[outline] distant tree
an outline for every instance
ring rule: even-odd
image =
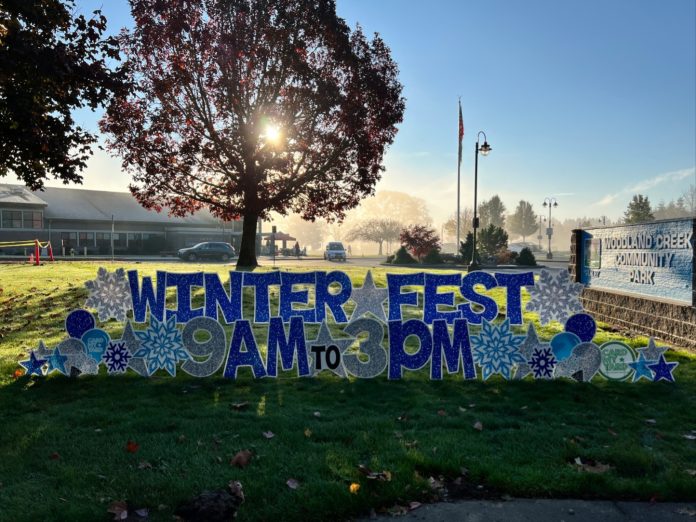
[[[480,232],[480,237],[478,247],[482,255],[491,257],[495,256],[502,250],[506,250],[508,245],[508,235],[503,228],[490,224]]]
[[[126,57],[125,65],[137,87],[133,95],[115,97],[100,128],[110,136],[109,148],[121,156],[123,169],[133,175],[132,193],[145,208],[159,209],[166,205],[173,215],[182,216],[207,207],[218,219],[244,218],[237,267],[257,266],[255,247],[257,222],[275,212],[284,215],[292,211],[307,219],[340,220],[364,198],[372,194],[383,170],[385,150],[394,140],[405,109],[397,66],[382,38],[367,39],[359,26],[353,31],[337,14],[334,0],[242,0],[170,1],[130,0],[135,28],[121,33],[121,47]]]
[[[473,209],[465,206],[460,213],[460,237],[465,237],[473,228]],[[456,211],[448,219],[444,224],[444,231],[447,236],[452,237],[456,237],[456,229],[457,225],[456,220]]]
[[[295,237],[299,242],[302,247],[306,246],[311,250],[315,251],[320,249],[323,241],[327,237],[328,229],[326,222],[323,220],[317,220],[313,222],[304,220],[298,214],[293,214],[281,221],[282,225],[282,230]]]
[[[537,216],[534,211],[531,203],[521,200],[513,214],[508,217],[508,228],[512,233],[521,235],[524,242],[529,234],[530,235],[536,231],[538,227]]]
[[[91,147],[97,137],[77,125],[72,112],[85,106],[93,110],[102,105],[115,93],[123,92],[126,88],[123,70],[108,68],[107,59],[117,60],[119,56],[117,39],[103,37],[106,27],[106,18],[97,10],[90,19],[74,15],[76,8],[74,0],[1,0],[0,5],[0,177],[12,172],[31,189],[42,189],[45,180],[51,177],[65,182],[82,183],[81,173],[92,153]]]
[[[692,214],[688,208],[684,197],[683,195],[674,200],[670,201],[666,206],[663,200],[658,205],[653,214],[655,219],[672,219],[691,216]]]
[[[479,204],[478,212],[480,220],[480,226],[482,229],[487,227],[491,224],[498,227],[503,228],[505,227],[505,217],[506,207],[502,202],[498,195],[494,195],[490,200],[484,201]]]
[[[403,229],[400,235],[401,244],[407,248],[419,261],[431,250],[440,248],[440,240],[434,230],[422,225],[413,225],[413,226]]]
[[[461,255],[461,262],[467,264],[472,261],[473,245],[473,233],[469,232],[466,236],[465,241],[460,241],[459,252],[460,257]]]
[[[686,210],[692,215],[696,216],[696,184],[691,184],[682,195],[684,202]]]
[[[355,219],[361,221],[372,219],[388,218],[399,222],[404,225],[421,224],[429,226],[433,221],[428,211],[427,204],[424,199],[416,197],[404,192],[396,191],[379,190],[374,197],[369,197],[362,201],[355,213]]]
[[[395,241],[400,238],[400,233],[403,228],[402,224],[395,220],[389,219],[370,219],[359,224],[348,232],[346,236],[346,241],[353,241],[358,240],[378,243],[379,249],[378,255],[382,256],[383,250],[383,243]]]
[[[632,200],[628,205],[626,212],[624,214],[624,220],[626,224],[630,224],[654,221],[655,217],[652,213],[651,206],[648,197],[638,194],[633,196]]]

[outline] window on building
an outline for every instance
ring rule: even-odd
[[[22,228],[22,212],[20,211],[2,210],[2,228]]]
[[[42,213],[33,211],[23,211],[23,227],[26,228],[39,229],[43,228]]]
[[[80,245],[82,245],[89,246],[94,244],[94,233],[90,232],[80,232],[79,235],[79,239]]]

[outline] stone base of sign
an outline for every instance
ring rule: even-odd
[[[638,334],[655,337],[679,347],[696,349],[696,308],[678,304],[589,288],[584,288],[581,298],[584,307],[598,322],[604,322],[619,328],[629,330]]]

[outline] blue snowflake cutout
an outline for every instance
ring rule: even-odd
[[[524,340],[524,336],[513,335],[510,330],[509,319],[497,326],[483,319],[481,334],[471,338],[474,360],[482,369],[483,380],[487,380],[492,375],[496,373],[501,375],[506,379],[510,379],[512,367],[517,363],[527,363],[526,359],[520,352],[520,347]]]
[[[132,357],[132,355],[126,347],[126,341],[110,341],[103,356],[103,360],[107,367],[108,373],[125,373],[129,361]]]
[[[532,356],[528,362],[529,365],[532,370],[535,379],[551,379],[553,375],[553,371],[557,363],[557,361],[550,347],[545,348],[537,348],[533,350]]]
[[[151,316],[150,325],[146,330],[134,332],[142,343],[141,348],[132,356],[144,358],[147,368],[148,374],[151,375],[159,369],[164,369],[172,376],[176,376],[176,365],[179,361],[191,359],[189,353],[184,349],[180,330],[176,326],[176,316],[173,315],[165,321],[160,321]]]
[[[86,307],[92,308],[96,309],[100,321],[104,322],[114,317],[118,321],[125,321],[127,312],[132,309],[132,299],[130,287],[123,268],[119,268],[113,272],[109,272],[106,268],[100,267],[97,276],[95,280],[87,281],[85,285],[89,291],[89,296],[85,304]]]
[[[570,276],[568,270],[560,270],[555,274],[548,270],[542,269],[539,280],[535,285],[528,288],[531,298],[526,306],[526,310],[539,313],[541,325],[545,325],[554,320],[564,323],[572,315],[583,311],[583,307],[580,301],[580,294],[585,285],[570,280]]]

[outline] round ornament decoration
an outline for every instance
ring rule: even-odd
[[[562,332],[555,335],[550,342],[552,352],[558,362],[562,361],[570,357],[574,348],[583,342],[581,340],[576,334],[569,332]]]
[[[65,327],[68,334],[71,338],[79,339],[89,330],[95,328],[95,320],[93,315],[89,311],[82,309],[78,309],[70,312],[67,316],[65,322]]]
[[[98,364],[100,363],[110,341],[110,337],[108,333],[101,329],[93,328],[84,333],[81,338],[86,348],[87,355],[89,356]]]
[[[596,328],[596,323],[593,317],[586,313],[578,313],[569,317],[565,324],[565,331],[572,333],[578,336],[582,342],[591,342],[595,335],[597,327]]]
[[[636,360],[636,356],[632,348],[625,343],[617,341],[609,341],[600,346],[601,356],[601,362],[599,372],[602,376],[609,380],[622,381],[628,378],[634,371],[632,365]]]

